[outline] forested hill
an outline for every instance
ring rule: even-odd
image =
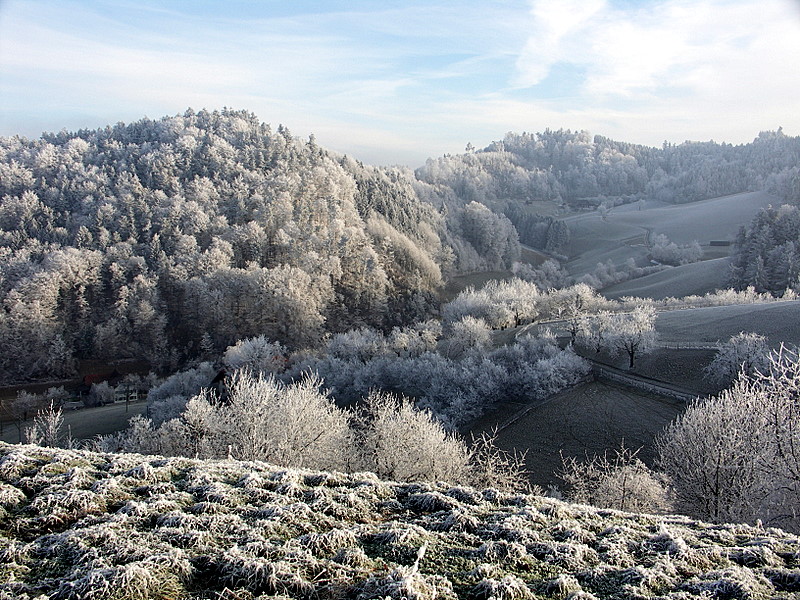
[[[519,255],[516,233],[508,220],[475,203],[444,216],[435,205],[443,203],[431,186],[416,181],[410,170],[373,168],[323,150],[312,139],[300,141],[282,126],[275,131],[247,111],[188,111],[183,115],[70,133],[46,134],[40,139],[0,138],[0,295],[5,310],[0,311],[0,371],[8,382],[38,375],[71,375],[75,358],[145,358],[155,367],[171,367],[188,358],[216,355],[238,339],[263,334],[294,349],[315,343],[322,334],[363,325],[386,326],[422,318],[429,312],[445,272],[461,268],[505,268]]]
[[[682,203],[748,191],[767,189],[787,201],[800,199],[800,137],[788,137],[781,131],[760,133],[752,143],[736,146],[711,142],[688,142],[656,148],[615,141],[583,131],[549,130],[539,133],[507,134],[504,139],[477,151],[470,146],[465,154],[430,159],[415,172],[422,181],[452,188],[462,200],[484,202],[505,209],[507,202],[550,200],[571,203],[579,200],[642,195],[669,202]]]
[[[239,339],[263,335],[294,350],[316,345],[327,334],[367,325],[386,329],[424,319],[434,313],[441,284],[451,273],[509,268],[520,255],[519,240],[556,252],[571,236],[566,225],[520,201],[572,202],[587,198],[626,201],[645,195],[677,202],[765,187],[787,199],[800,199],[800,140],[779,132],[761,134],[752,144],[738,146],[710,143],[649,148],[562,130],[534,134],[510,135],[482,150],[431,160],[418,170],[372,167],[322,149],[313,138],[299,141],[283,125],[274,130],[251,113],[231,110],[188,112],[181,115],[70,133],[44,134],[40,139],[0,138],[0,380],[9,383],[44,376],[73,376],[76,359],[145,358],[155,369],[170,370],[190,359],[215,357]]]

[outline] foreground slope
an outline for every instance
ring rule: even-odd
[[[382,482],[369,475],[346,475],[283,469],[261,463],[104,454],[0,444],[0,598],[253,598],[257,597],[340,598],[694,598],[794,598],[800,591],[800,540],[781,531],[737,525],[710,525],[679,517],[658,517],[569,505],[553,499],[437,485]]]

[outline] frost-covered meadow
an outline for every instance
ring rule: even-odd
[[[800,539],[781,530],[741,525],[710,525],[683,517],[641,515],[568,504],[549,498],[435,484],[384,482],[369,474],[344,474],[287,469],[259,462],[209,461],[128,454],[112,454],[1,444],[0,458],[0,599],[265,598],[571,598],[575,600],[597,598],[762,598],[791,599],[800,594]]]

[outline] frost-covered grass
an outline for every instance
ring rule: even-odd
[[[733,525],[710,525],[680,517],[656,517],[571,505],[552,499],[437,484],[404,484],[381,481],[369,474],[347,475],[285,469],[258,462],[207,461],[126,454],[111,454],[0,444],[0,598],[4,599],[292,598],[486,598],[510,599],[693,598],[796,598],[800,591],[800,540],[779,530]]]
[[[678,298],[691,295],[702,295],[726,287],[729,275],[729,258],[718,258],[665,269],[645,276],[609,286],[602,289],[602,294],[607,298],[617,300],[626,296],[633,296],[649,298],[660,300],[670,297]]]
[[[659,312],[655,327],[665,343],[713,343],[726,340],[742,331],[758,333],[767,337],[771,347],[776,348],[782,343],[800,345],[800,301],[788,301],[784,302],[733,305],[729,306],[714,306],[689,310]]]

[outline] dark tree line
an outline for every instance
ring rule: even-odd
[[[785,205],[778,208],[762,209],[748,228],[742,228],[737,236],[735,252],[732,259],[731,270],[731,284],[737,289],[744,289],[751,285],[758,293],[769,292],[777,295],[789,288],[797,288],[800,284],[800,207],[793,205]]]

